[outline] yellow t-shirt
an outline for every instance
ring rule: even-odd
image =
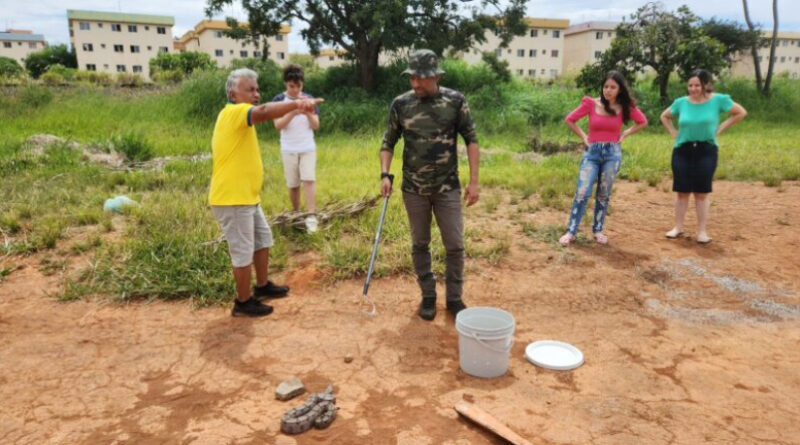
[[[253,105],[246,103],[234,104],[229,102],[219,114],[216,122],[212,139],[213,166],[209,197],[210,205],[224,206],[229,205],[251,205],[260,203],[260,192],[263,182],[263,166],[255,128],[249,118]]]

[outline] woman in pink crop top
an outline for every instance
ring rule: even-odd
[[[599,98],[584,97],[579,107],[572,111],[565,119],[566,123],[576,135],[580,137],[586,147],[580,166],[575,196],[572,206],[566,233],[559,240],[560,244],[566,246],[575,240],[579,225],[595,182],[597,182],[596,202],[592,230],[597,243],[606,244],[608,239],[602,232],[613,183],[621,163],[621,142],[630,135],[639,131],[647,125],[647,119],[637,107],[624,78],[618,71],[609,71],[605,77]],[[588,135],[575,123],[585,116],[589,116]],[[622,132],[622,126],[632,120],[636,124]]]

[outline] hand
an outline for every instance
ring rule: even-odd
[[[315,98],[313,99],[304,99],[296,101],[297,105],[297,109],[301,112],[306,113],[315,111],[317,105],[325,101],[321,98]]]
[[[627,138],[629,134],[626,129],[626,131],[621,132],[620,140],[619,142],[621,143]]]
[[[673,130],[670,130],[670,134],[673,140],[677,139],[677,131]]]
[[[477,202],[479,198],[479,188],[477,183],[470,182],[467,187],[464,194],[464,198],[467,207],[471,206]]]
[[[392,181],[387,177],[382,179],[381,184],[381,195],[382,197],[386,197],[390,196],[392,189]]]
[[[585,135],[582,137],[582,141],[585,147],[589,147],[590,143],[587,135]]]

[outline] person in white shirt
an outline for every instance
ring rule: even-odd
[[[274,120],[275,128],[280,131],[280,141],[285,177],[293,210],[298,212],[300,208],[300,187],[302,183],[306,200],[307,209],[310,215],[305,218],[306,227],[309,233],[317,232],[318,222],[316,217],[315,182],[316,147],[314,137],[314,131],[318,129],[320,125],[318,109],[304,112],[299,110],[289,112],[280,118]],[[288,64],[283,71],[283,77],[286,91],[274,97],[272,102],[292,101],[313,98],[310,94],[303,92],[304,78],[302,67],[295,64]]]

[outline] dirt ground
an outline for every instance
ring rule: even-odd
[[[43,274],[36,257],[4,259],[27,264],[0,281],[0,444],[349,444],[456,445],[505,443],[456,415],[452,407],[463,399],[471,400],[535,444],[800,444],[800,183],[784,183],[779,189],[744,183],[716,182],[710,230],[714,243],[702,247],[689,238],[669,242],[662,234],[671,227],[673,195],[662,189],[624,182],[617,185],[606,231],[612,243],[606,247],[587,242],[564,249],[523,234],[521,223],[563,224],[567,213],[546,210],[530,213],[518,210],[535,200],[514,204],[500,191],[483,191],[503,198],[492,212],[480,204],[466,212],[467,227],[483,226],[512,234],[510,253],[497,266],[469,259],[464,298],[469,305],[500,307],[514,314],[517,324],[508,375],[492,379],[473,378],[459,370],[457,333],[440,297],[440,312],[432,324],[416,318],[417,288],[412,276],[373,280],[370,293],[379,306],[377,318],[365,318],[358,310],[362,281],[329,282],[310,253],[297,258],[277,278],[292,286],[291,298],[274,302],[276,312],[263,320],[231,318],[227,307],[193,310],[188,303],[138,303],[121,306],[101,300],[60,303],[54,298],[64,277]],[[305,398],[280,403],[273,395],[277,384],[295,375],[314,393],[333,383],[338,397],[339,416],[330,428],[287,437],[279,432],[280,414]],[[559,339],[576,345],[585,353],[586,364],[570,373],[538,369],[523,358],[525,345],[538,339]],[[693,235],[694,217],[690,212],[687,235]]]

